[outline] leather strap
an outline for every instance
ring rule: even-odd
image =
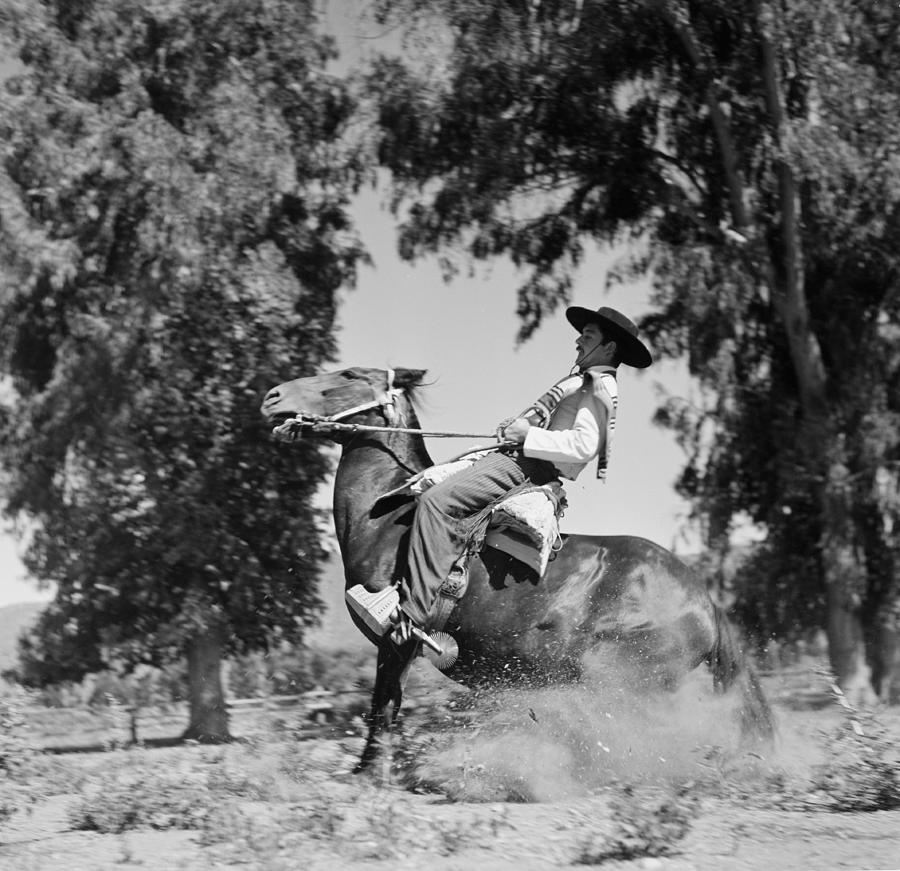
[[[432,610],[431,625],[431,631],[439,631],[443,629],[450,615],[458,602],[466,592],[468,584],[468,571],[467,567],[468,555],[463,555],[454,565],[449,575],[442,584]]]

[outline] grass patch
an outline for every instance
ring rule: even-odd
[[[105,764],[84,778],[77,800],[70,811],[70,823],[75,829],[114,833],[137,829],[203,829],[232,802],[277,800],[281,795],[279,786],[260,757],[260,748],[250,745],[239,748],[230,757],[227,751],[208,748],[194,748],[193,752],[177,751],[163,758],[139,746],[105,755]]]
[[[320,769],[335,759],[333,752],[316,759],[302,759],[303,749],[284,744],[281,754],[271,753],[272,766],[280,755],[282,767],[275,775],[280,782],[280,798],[222,802],[205,821],[201,842],[214,850],[216,856],[231,862],[261,862],[266,869],[296,867],[281,864],[286,850],[295,858],[299,851],[311,862],[317,857],[341,857],[349,863],[384,860],[399,861],[413,855],[450,856],[475,844],[489,845],[508,822],[505,809],[485,813],[482,809],[433,817],[422,808],[420,800],[401,789],[376,785],[364,778],[350,777],[335,780],[332,773]]]
[[[614,830],[608,834],[597,834],[589,836],[580,843],[574,863],[585,865],[597,865],[608,861],[667,856],[677,852],[679,843],[689,831],[699,809],[699,802],[688,789],[678,789],[660,794],[643,789],[639,790],[625,786],[620,794],[610,802]]]
[[[24,713],[31,700],[28,692],[17,687],[2,686],[0,690],[0,824],[18,811],[27,810],[46,797],[68,791],[81,783],[81,775],[59,760],[47,755],[34,745],[30,735],[30,725]]]
[[[69,822],[74,829],[95,831],[103,833],[118,833],[135,829],[193,829],[202,827],[214,804],[206,773],[178,770],[174,771],[140,762],[127,760],[98,773],[85,784],[78,799],[69,811]],[[128,751],[129,756],[139,755],[142,751]]]

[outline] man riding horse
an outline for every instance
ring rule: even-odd
[[[412,638],[416,629],[426,633],[431,630],[437,594],[467,546],[461,524],[514,489],[530,484],[541,486],[562,477],[573,481],[596,457],[598,478],[605,477],[615,424],[618,396],[616,376],[619,364],[643,369],[652,364],[651,354],[638,336],[637,326],[620,312],[606,306],[594,311],[580,307],[569,307],[565,316],[579,334],[576,342],[577,356],[570,375],[558,382],[519,416],[506,419],[496,428],[500,449],[491,451],[465,469],[422,492],[411,529],[408,551],[408,572],[399,583],[399,603],[390,616],[390,640],[401,646]],[[364,616],[365,602],[350,602],[360,616]],[[377,622],[379,616],[373,613],[370,622]]]

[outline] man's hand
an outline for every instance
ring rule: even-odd
[[[500,437],[505,441],[512,442],[519,444],[523,443],[531,426],[528,420],[522,418],[518,418],[499,430]]]
[[[499,442],[504,440],[503,431],[517,418],[513,417],[508,417],[500,421],[495,430],[495,436]]]

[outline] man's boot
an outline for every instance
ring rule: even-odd
[[[361,585],[355,585],[346,591],[345,598],[352,611],[359,616],[370,630],[381,637],[390,632],[391,641],[399,646],[413,639],[424,642],[437,653],[443,653],[442,648],[400,608],[399,592],[397,586],[388,587],[376,593],[371,592]]]

